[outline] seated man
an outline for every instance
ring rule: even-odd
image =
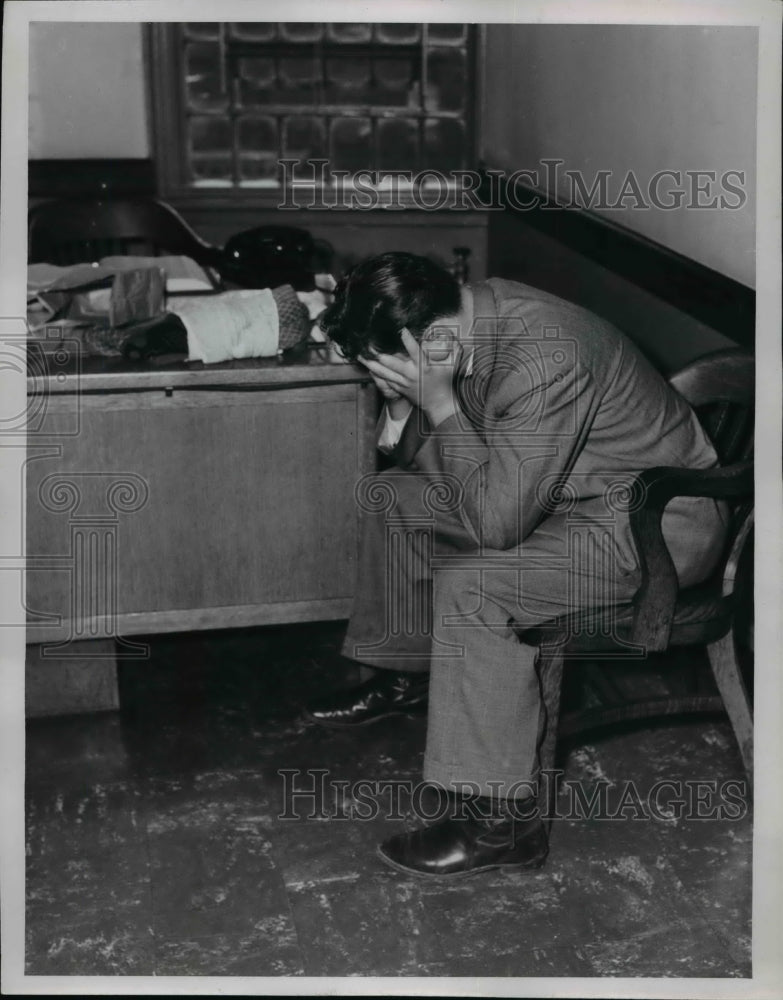
[[[329,696],[305,710],[308,719],[326,726],[356,727],[429,704],[424,780],[442,788],[462,808],[416,831],[392,837],[380,846],[381,857],[393,867],[420,875],[452,876],[490,868],[528,868],[542,865],[547,852],[545,828],[535,809],[538,750],[545,728],[534,649],[519,643],[514,631],[581,608],[606,607],[630,599],[641,582],[627,511],[635,499],[630,485],[641,470],[659,465],[710,468],[717,457],[693,412],[623,334],[582,308],[522,284],[497,278],[461,288],[448,272],[419,255],[390,252],[361,263],[341,283],[321,325],[346,356],[365,365],[386,400],[378,445],[389,452],[397,466],[362,484],[359,496],[364,512],[355,603],[342,654],[375,669],[361,686]],[[725,526],[722,507],[707,498],[674,499],[665,512],[662,527],[683,586],[705,578],[719,557]]]

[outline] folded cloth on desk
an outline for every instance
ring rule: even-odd
[[[289,285],[273,289],[247,289],[225,292],[217,295],[194,298],[170,296],[167,309],[180,318],[187,332],[188,360],[210,364],[232,359],[273,356],[306,340],[309,333],[308,312]]]
[[[65,334],[79,343],[83,356],[120,356],[145,361],[164,355],[211,363],[239,358],[272,356],[307,342],[310,331],[308,309],[289,285],[267,290],[246,290],[194,297],[170,296],[167,311],[163,310],[163,274],[158,268],[126,271],[115,274],[103,268],[85,264],[66,269],[32,264],[28,273],[28,328],[31,336],[52,350]]]
[[[109,268],[85,264],[64,268],[44,264],[28,266],[28,304],[38,305],[44,310],[41,324],[56,320],[70,320],[114,328],[136,321],[143,321],[159,315],[163,312],[165,294],[163,273],[155,268],[132,269],[116,272]]]

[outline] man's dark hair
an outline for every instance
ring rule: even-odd
[[[418,340],[433,321],[458,314],[461,303],[460,286],[454,277],[443,267],[424,257],[404,252],[388,252],[362,261],[343,277],[336,287],[334,303],[321,316],[320,326],[324,333],[338,345],[346,358],[352,360],[367,352],[396,353],[404,350],[400,332],[405,326]]]

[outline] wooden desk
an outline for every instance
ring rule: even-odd
[[[365,373],[352,366],[328,363],[315,352],[304,352],[297,360],[260,359],[207,366],[183,363],[156,368],[106,359],[47,358],[30,357],[27,482],[28,709],[31,715],[117,706],[113,655],[138,656],[144,652],[130,637],[140,634],[345,618],[352,604],[357,537],[356,480],[374,469],[376,394]],[[54,682],[70,675],[70,688],[81,686],[85,692],[67,695]]]

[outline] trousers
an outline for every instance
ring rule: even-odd
[[[395,469],[373,476],[364,492],[355,602],[342,650],[344,656],[372,666],[400,671],[430,671],[430,691],[423,779],[454,791],[508,798],[527,797],[538,770],[538,750],[546,727],[536,665],[537,650],[519,642],[515,631],[582,608],[603,607],[630,600],[640,583],[640,568],[627,513],[606,503],[575,504],[574,509],[547,517],[517,548],[502,551],[483,547],[443,489],[423,475]],[[683,586],[703,580],[718,560],[725,522],[714,501],[690,498],[667,517],[664,533]]]

